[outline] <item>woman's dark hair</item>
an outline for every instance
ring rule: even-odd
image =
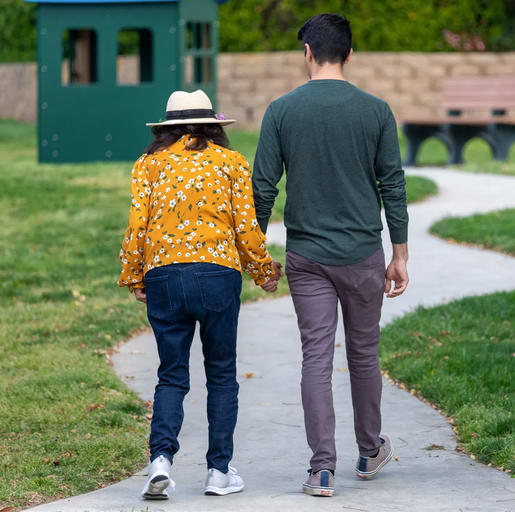
[[[327,62],[330,63],[344,63],[348,56],[352,47],[352,33],[349,20],[336,14],[319,14],[307,20],[298,32],[298,39],[309,46],[317,64],[322,65]]]
[[[165,149],[176,142],[185,135],[190,135],[191,139],[186,147],[190,150],[203,150],[207,148],[210,141],[217,145],[227,148],[229,148],[229,140],[223,128],[220,124],[193,124],[191,125],[167,125],[153,126],[152,131],[155,137],[145,150],[145,153],[151,154],[157,151]]]

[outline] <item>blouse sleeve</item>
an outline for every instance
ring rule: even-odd
[[[272,259],[266,248],[266,238],[261,230],[257,221],[252,188],[250,165],[241,155],[234,167],[235,172],[232,179],[232,210],[234,227],[236,234],[236,243],[243,271],[247,272],[257,285],[261,285],[269,281],[273,274]]]
[[[144,264],[144,246],[149,213],[149,206],[151,191],[151,184],[149,174],[149,170],[146,161],[146,155],[143,155],[135,164],[131,173],[131,202],[128,225],[123,239],[119,257],[122,267],[122,271],[118,283],[120,287],[127,286],[131,292],[135,288],[144,288],[143,276]]]

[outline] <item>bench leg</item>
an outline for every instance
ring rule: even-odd
[[[475,137],[481,137],[484,130],[484,125],[471,125],[449,124],[446,125],[444,130],[451,142],[449,149],[449,157],[448,164],[454,165],[463,163],[463,149],[468,141]]]
[[[463,148],[459,149],[456,144],[454,137],[450,134],[448,128],[444,125],[438,132],[434,134],[434,137],[441,141],[446,147],[448,154],[448,159],[447,164],[454,163],[454,160],[461,158]]]
[[[409,166],[416,166],[416,159],[420,146],[424,139],[420,138],[416,138],[410,137],[412,138],[408,138],[408,145],[406,154],[402,165]]]
[[[486,130],[484,139],[489,143],[492,149],[494,160],[508,161],[509,152],[512,145],[515,141],[515,126],[511,125],[497,124],[493,124],[488,126],[487,130]]]
[[[454,137],[452,143],[449,147],[449,152],[448,165],[455,165],[463,163],[463,150],[465,146],[469,139],[463,139]]]
[[[420,125],[407,123],[403,123],[403,130],[406,136],[408,144],[407,151],[403,163],[404,166],[416,166],[417,155],[421,145],[427,138],[436,136],[440,129],[440,125]]]

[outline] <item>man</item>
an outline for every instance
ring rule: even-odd
[[[396,123],[390,108],[385,102],[362,91],[344,79],[343,64],[348,62],[352,53],[350,21],[333,14],[320,14],[307,21],[297,35],[304,45],[306,65],[310,81],[271,103],[264,116],[254,169],[253,184],[258,222],[265,233],[277,192],[276,186],[286,168],[287,275],[300,329],[303,357],[301,389],[308,443],[313,453],[308,479],[303,486],[304,493],[332,497],[334,490],[334,473],[336,465],[335,426],[331,380],[338,302],[342,306],[354,413],[355,432],[359,451],[356,474],[364,479],[374,476],[392,457],[391,441],[381,431],[380,403],[382,384],[378,358],[379,325],[383,296],[398,297],[407,287],[407,212],[404,174],[401,165]],[[381,200],[384,207],[393,248],[393,258],[386,271],[381,238]]]

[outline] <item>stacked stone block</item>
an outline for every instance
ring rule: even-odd
[[[444,81],[447,77],[468,76],[515,76],[515,52],[499,53],[423,53],[357,52],[345,69],[346,78],[363,89],[388,101],[399,122],[405,119],[428,118],[445,115],[440,101]],[[238,126],[247,129],[257,129],[267,106],[271,101],[299,86],[307,80],[302,52],[276,52],[272,53],[243,53],[221,54],[218,61],[218,110],[239,120]],[[37,115],[37,89],[36,64],[0,64],[0,116],[34,122]],[[118,64],[125,81],[131,81],[131,74],[137,73],[137,64],[124,57]]]

